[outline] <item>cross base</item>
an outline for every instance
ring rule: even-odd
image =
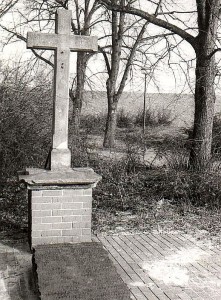
[[[91,242],[91,226],[92,204],[92,190],[101,178],[91,168],[77,168],[65,170],[59,170],[55,171],[33,168],[28,168],[23,172],[19,172],[19,179],[26,183],[29,197],[29,241],[31,248],[36,245],[64,243],[87,242]]]
[[[71,168],[71,153],[69,149],[52,149],[51,154],[51,169],[52,171],[60,169],[66,169]]]

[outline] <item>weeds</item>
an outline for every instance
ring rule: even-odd
[[[99,134],[104,131],[105,127],[106,120],[107,114],[102,113],[94,115],[82,115],[81,120],[81,128],[89,133]],[[131,129],[136,126],[140,126],[139,127],[143,126],[143,112],[141,111],[134,115],[127,113],[123,108],[117,114],[117,128],[124,128]],[[166,109],[155,111],[148,109],[146,113],[146,126],[151,126],[170,125],[173,120],[171,115],[171,111]]]
[[[134,126],[134,117],[131,115],[127,113],[122,109],[118,112],[117,117],[117,127],[120,128],[130,128]]]
[[[112,161],[108,163],[100,164],[99,169],[95,168],[102,176],[102,181],[98,185],[95,191],[94,196],[95,203],[97,208],[102,208],[103,209],[107,208],[113,211],[125,211],[129,210],[136,211],[136,203],[139,203],[144,195],[144,193],[142,197],[142,191],[144,188],[143,172],[138,173],[134,172],[128,172],[128,163],[125,159],[120,161]]]
[[[105,127],[106,118],[106,114],[102,114],[104,113],[100,114],[94,115],[82,115],[81,120],[81,128],[85,130],[87,134],[88,133],[91,133],[98,134],[104,131]]]
[[[165,125],[169,125],[172,123],[173,119],[171,113],[171,111],[169,110],[164,109],[160,110],[159,109],[154,111],[150,109],[149,108],[146,112],[145,117],[145,122],[146,126],[154,126]],[[139,126],[143,126],[143,111],[139,111],[137,115],[135,115],[135,122],[134,120],[135,125]]]
[[[47,152],[50,147],[51,141],[51,127],[52,119],[50,111],[50,107],[52,107],[50,91],[47,86],[46,82],[33,87],[29,87],[27,82],[30,80],[21,74],[19,69],[6,77],[0,88],[0,136],[1,140],[0,149],[0,177],[3,179],[15,175],[17,171],[28,166],[43,167],[47,156]],[[10,82],[14,80],[13,85]]]

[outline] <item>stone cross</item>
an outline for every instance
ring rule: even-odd
[[[59,9],[56,14],[55,33],[53,34],[49,33],[29,32],[27,38],[27,48],[50,50],[55,50],[54,61],[54,92],[53,115],[53,133],[51,157],[51,170],[68,169],[71,167],[71,154],[68,148],[68,122],[69,100],[69,75],[70,51],[97,51],[97,37],[71,35],[71,16],[72,14],[70,10],[63,10]]]

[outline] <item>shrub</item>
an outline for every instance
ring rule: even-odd
[[[15,174],[19,170],[29,166],[36,167],[43,167],[51,144],[52,105],[52,101],[50,83],[47,84],[47,79],[43,82],[37,80],[31,85],[28,83],[31,82],[30,73],[29,74],[23,65],[21,69],[19,67],[15,70],[6,69],[2,71],[5,79],[1,82],[0,87],[0,137],[1,141],[0,150],[0,177],[8,177]]]
[[[187,147],[186,146],[186,139],[185,139],[181,137],[166,137],[158,147],[161,149],[157,150],[161,153],[161,157],[164,157],[167,166],[170,170],[183,171],[188,169],[189,155],[189,151]]]
[[[158,110],[157,113],[157,124],[162,125],[170,125],[173,121],[174,118],[173,118],[170,110],[166,109],[161,109],[163,110]]]
[[[171,115],[171,111],[166,109],[165,109],[154,111],[149,108],[150,109],[147,109],[145,117],[145,122],[146,126],[154,126],[165,125],[169,125],[171,124],[173,120]],[[139,111],[135,117],[135,125],[142,126],[143,126],[143,111]]]
[[[98,133],[96,134],[103,132],[105,128],[106,118],[107,118],[106,114],[102,113],[94,115],[87,114],[89,115],[82,115],[81,120],[81,128],[83,129],[88,133]]]
[[[117,127],[122,128],[129,128],[133,127],[133,125],[134,121],[132,116],[128,113],[127,113],[122,109],[118,112],[117,117]]]
[[[89,165],[89,159],[88,148],[89,146],[87,142],[87,136],[82,134],[81,135],[80,137],[72,137],[72,140],[70,140],[69,146],[71,150],[71,155],[72,163],[71,161],[72,167],[88,167]]]
[[[138,205],[142,198],[150,197],[148,194],[143,194],[142,191],[144,188],[145,181],[144,180],[144,176],[142,172],[128,172],[128,167],[127,160],[123,159],[119,161],[102,161],[96,166],[94,166],[96,171],[102,176],[102,181],[98,183],[97,187],[94,191],[94,203],[95,207],[105,209],[110,209],[114,212],[119,211],[117,210],[125,211],[129,210],[136,211]]]

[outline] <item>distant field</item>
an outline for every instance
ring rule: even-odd
[[[147,94],[146,100],[147,102],[147,109],[149,108],[152,110],[170,110],[172,117],[175,117],[174,124],[180,127],[190,127],[193,121],[194,108],[194,104],[193,95],[187,94],[183,94],[179,95],[175,94]],[[83,105],[83,114],[94,114],[105,113],[107,110],[107,103],[106,92],[102,91],[97,92],[85,92],[85,101]],[[143,94],[139,93],[125,92],[120,99],[118,109],[124,109],[126,113],[135,114],[143,108]],[[219,96],[216,101],[215,110],[216,113],[221,112],[221,97]]]

